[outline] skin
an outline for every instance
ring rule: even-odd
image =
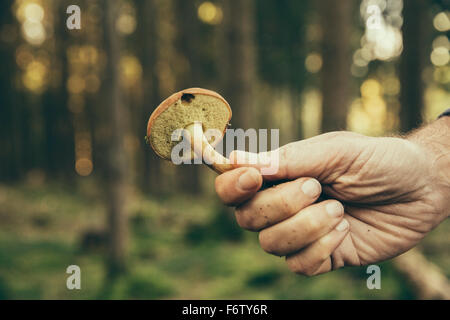
[[[235,207],[236,220],[243,229],[259,232],[260,246],[268,253],[286,257],[287,265],[293,272],[310,276],[328,272],[344,266],[355,266],[371,264],[395,257],[417,245],[426,234],[450,215],[450,121],[450,117],[443,117],[403,138],[391,137],[369,137],[349,132],[333,132],[285,145],[274,151],[279,157],[279,168],[276,174],[263,176],[260,172],[261,165],[248,163],[240,157],[249,158],[238,151],[231,154],[230,159],[236,168],[217,177],[215,183],[216,192],[225,204]],[[276,187],[260,190],[263,179],[277,183]]]

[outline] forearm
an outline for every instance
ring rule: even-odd
[[[406,137],[407,139],[414,143],[415,143],[422,147],[430,161],[432,174],[437,178],[434,180],[438,189],[447,205],[447,217],[450,213],[450,186],[450,116],[445,116],[425,126],[414,131]]]

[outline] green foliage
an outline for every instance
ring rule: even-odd
[[[241,228],[239,228],[233,217],[231,212],[221,205],[217,205],[217,210],[213,214],[212,220],[205,224],[199,224],[193,223],[188,225],[186,230],[185,237],[188,242],[192,244],[196,244],[208,241],[228,241],[235,242],[243,239],[243,232]]]
[[[264,287],[276,285],[282,276],[282,274],[279,270],[273,269],[275,270],[266,270],[253,274],[248,278],[247,283],[248,286],[253,287],[259,288],[260,287]]]
[[[131,299],[158,299],[170,297],[175,291],[172,285],[168,283],[167,279],[156,275],[146,274],[135,274],[130,277],[127,284],[126,294],[125,296]]]
[[[7,282],[1,277],[0,278],[0,300],[5,300],[14,298],[10,292],[10,289]]]
[[[80,251],[79,240],[82,233],[102,224],[103,210],[96,201],[88,200],[84,194],[53,187],[35,188],[19,186],[12,187],[0,185],[0,214],[3,219],[0,227],[0,298],[49,299],[152,299],[175,298],[210,299],[410,299],[416,297],[412,289],[393,267],[390,261],[380,264],[382,275],[382,290],[368,290],[366,286],[366,267],[346,268],[331,273],[309,278],[293,274],[288,270],[283,259],[266,254],[259,246],[256,234],[242,231],[235,223],[231,211],[206,198],[196,198],[179,196],[162,199],[137,197],[129,206],[130,218],[130,237],[127,261],[129,268],[126,274],[114,280],[107,277],[105,269],[104,251]],[[429,258],[444,270],[450,270],[450,260],[442,253],[448,246],[449,223],[445,222],[428,236],[422,247]],[[68,275],[64,272],[69,264],[79,264],[82,274],[82,289],[69,291],[64,285]],[[47,204],[45,214],[52,222],[44,228],[36,227],[33,218],[37,208],[42,208],[43,198]],[[20,215],[20,224],[14,219]]]

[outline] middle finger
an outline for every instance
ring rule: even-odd
[[[315,202],[318,198],[321,192],[321,186],[319,182],[312,178],[300,178],[295,180],[283,183],[259,192],[250,200],[237,208],[235,213],[237,222],[242,228],[253,231],[257,231],[277,223],[292,216],[304,208]]]
[[[342,204],[335,200],[328,200],[314,204],[302,210],[295,215],[275,225],[261,231],[259,235],[260,245],[266,252],[281,256],[297,251],[326,234],[336,227],[343,218],[344,212],[344,208]]]

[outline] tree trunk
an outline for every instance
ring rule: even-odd
[[[156,32],[155,15],[155,0],[149,0],[147,1],[140,1],[137,3],[138,13],[138,37],[142,44],[140,53],[143,70],[143,89],[142,112],[139,118],[140,121],[138,137],[141,142],[146,134],[147,124],[147,120],[152,112],[164,98],[159,93],[158,81],[156,68],[157,62]],[[157,193],[161,192],[160,183],[160,165],[162,160],[154,153],[150,146],[143,144],[139,144],[144,147],[142,151],[143,155],[143,161],[139,166],[142,170],[138,182],[144,192]]]
[[[407,132],[419,126],[422,121],[422,111],[424,103],[424,85],[422,79],[422,73],[429,47],[429,43],[427,41],[427,37],[431,23],[428,19],[426,8],[427,4],[425,0],[410,0],[404,2],[403,14],[404,20],[402,29],[403,35],[403,50],[399,68],[399,72],[401,87],[400,97],[401,109],[400,114],[401,132]]]
[[[104,97],[109,100],[104,109],[104,116],[107,123],[108,132],[106,142],[107,157],[105,163],[106,170],[104,180],[106,184],[109,236],[108,275],[115,276],[124,271],[125,265],[127,222],[125,206],[127,189],[127,170],[126,155],[123,142],[126,123],[126,109],[123,100],[119,76],[119,64],[121,48],[121,40],[115,30],[115,23],[118,9],[117,2],[104,0],[103,7],[105,9],[104,24],[104,34],[105,48],[108,56],[106,70],[106,77],[104,85]]]
[[[255,19],[254,0],[243,0],[239,1],[223,0],[224,19],[223,24],[219,29],[221,41],[219,48],[219,70],[222,77],[222,84],[225,89],[224,95],[231,106],[233,110],[233,114],[232,123],[234,128],[239,128],[246,129],[258,125],[254,116],[254,84],[256,79],[255,42],[254,36],[255,28]]]
[[[20,116],[15,116],[18,112],[20,105],[14,105],[14,99],[17,95],[12,80],[15,76],[14,48],[16,39],[11,37],[7,43],[3,38],[0,42],[0,58],[2,62],[2,71],[0,74],[1,105],[0,112],[0,144],[2,147],[0,150],[0,180],[13,180],[19,178],[21,171],[21,161],[20,163],[22,149],[20,142]],[[15,21],[11,7],[13,1],[9,0],[0,2],[0,30],[7,27],[12,28]]]
[[[192,87],[202,87],[201,74],[202,62],[198,52],[199,48],[203,45],[195,35],[199,34],[199,21],[196,15],[196,6],[194,2],[182,0],[175,0],[175,15],[178,27],[176,39],[176,47],[187,63],[185,68],[177,76],[177,88],[182,89]],[[198,165],[189,165],[176,169],[180,170],[179,177],[179,186],[183,192],[197,194],[201,192],[200,172],[205,169]]]
[[[322,46],[322,56],[323,64],[321,78],[321,83],[323,100],[322,105],[323,112],[322,125],[322,132],[346,129],[346,120],[349,101],[349,88],[351,77],[350,69],[351,63],[350,32],[351,30],[352,4],[352,0],[341,0],[338,5],[334,0],[323,0],[319,2],[321,26],[323,31]]]
[[[73,179],[74,153],[74,135],[73,120],[68,108],[68,96],[66,86],[68,75],[67,56],[66,52],[67,46],[66,37],[67,33],[66,24],[66,17],[59,14],[67,9],[67,4],[63,1],[54,4],[52,11],[54,23],[53,24],[54,43],[50,49],[53,56],[52,63],[53,67],[60,70],[61,74],[61,78],[58,87],[51,86],[44,95],[43,104],[43,117],[45,129],[46,163],[46,172],[48,176],[64,178],[64,181],[68,182]]]

